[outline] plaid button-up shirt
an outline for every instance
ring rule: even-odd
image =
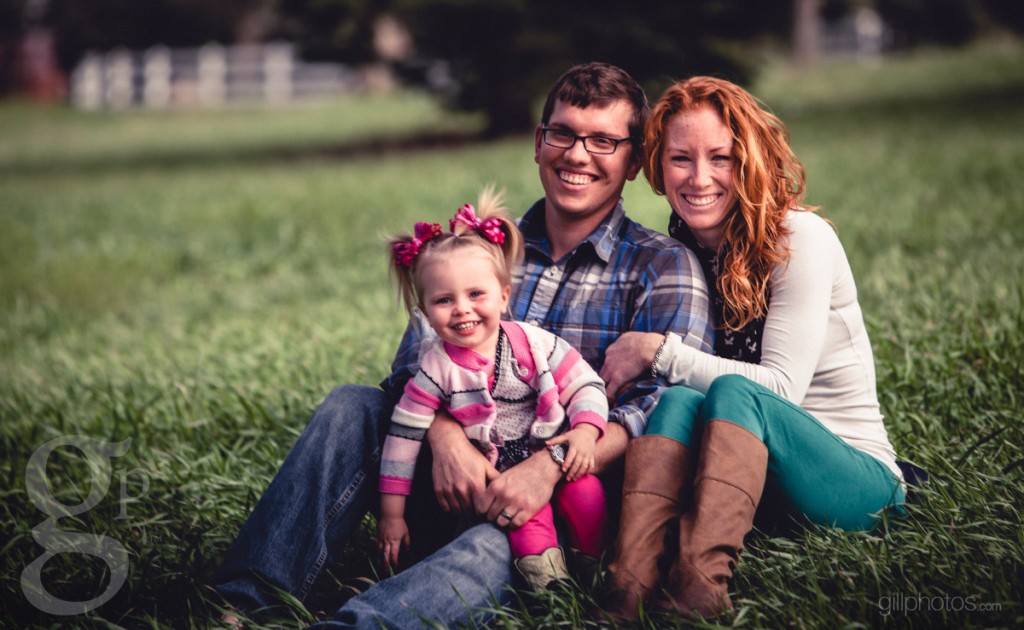
[[[544,223],[544,199],[535,203],[518,223],[525,237],[525,259],[514,275],[510,307],[512,318],[542,327],[567,340],[595,370],[600,370],[608,346],[624,332],[677,332],[686,344],[710,353],[713,345],[713,331],[709,313],[708,293],[701,267],[692,252],[673,239],[644,227],[627,218],[621,203],[578,247],[558,261],[552,261]],[[644,434],[647,419],[666,383],[645,377],[617,399],[608,419],[623,425],[632,437]],[[397,395],[416,370],[423,339],[434,335],[425,317],[419,316],[409,325],[392,365],[392,373],[381,385]]]

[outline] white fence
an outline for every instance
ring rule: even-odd
[[[227,46],[211,44],[198,48],[175,49],[159,46],[140,52],[120,49],[103,54],[91,53],[84,58],[71,75],[71,100],[76,107],[84,109],[122,109],[132,107],[160,108],[198,106],[219,106],[242,102],[261,102],[276,105],[307,98],[367,89],[388,85],[386,73],[378,68],[357,68],[335,63],[306,63],[296,58],[294,45],[286,43]]]

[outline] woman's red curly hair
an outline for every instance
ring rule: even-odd
[[[718,250],[720,256],[717,286],[725,301],[723,325],[736,331],[767,312],[770,273],[775,266],[788,260],[789,252],[784,242],[787,232],[782,224],[787,211],[799,208],[805,193],[805,169],[789,146],[789,131],[780,119],[762,107],[752,95],[733,83],[712,77],[698,76],[677,83],[666,90],[655,104],[645,127],[645,152],[644,173],[653,190],[660,195],[665,195],[662,157],[666,127],[676,114],[709,106],[716,111],[733,136],[733,183],[737,196],[737,206],[724,221],[723,238]]]

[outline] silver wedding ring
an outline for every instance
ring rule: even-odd
[[[501,517],[503,517],[508,520],[511,521],[513,517],[506,512],[505,511],[501,511],[499,515]]]

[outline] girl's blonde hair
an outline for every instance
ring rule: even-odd
[[[391,270],[397,282],[399,297],[410,316],[414,308],[424,309],[423,299],[424,289],[420,272],[425,262],[441,256],[453,255],[469,248],[478,248],[492,260],[495,274],[502,286],[511,286],[513,270],[523,259],[523,237],[505,207],[504,194],[490,185],[482,190],[476,208],[468,204],[464,205],[450,222],[450,231],[445,233],[439,224],[417,224],[419,232],[424,234],[426,238],[419,238],[414,234],[397,235],[387,240],[388,250],[392,261]],[[476,220],[475,227],[459,217],[474,216]],[[464,212],[468,208],[471,214]]]
[[[767,313],[770,273],[775,266],[788,260],[789,252],[784,240],[788,234],[783,224],[787,210],[799,208],[805,193],[805,170],[788,143],[789,131],[781,120],[763,108],[751,94],[733,83],[711,77],[697,76],[668,87],[654,106],[645,129],[645,175],[656,194],[665,194],[662,162],[666,128],[671,118],[678,113],[711,106],[718,114],[733,137],[733,157],[738,165],[733,172],[733,185],[737,194],[737,208],[725,219],[722,242],[719,247],[719,273],[716,285],[725,301],[723,324],[736,331]]]

